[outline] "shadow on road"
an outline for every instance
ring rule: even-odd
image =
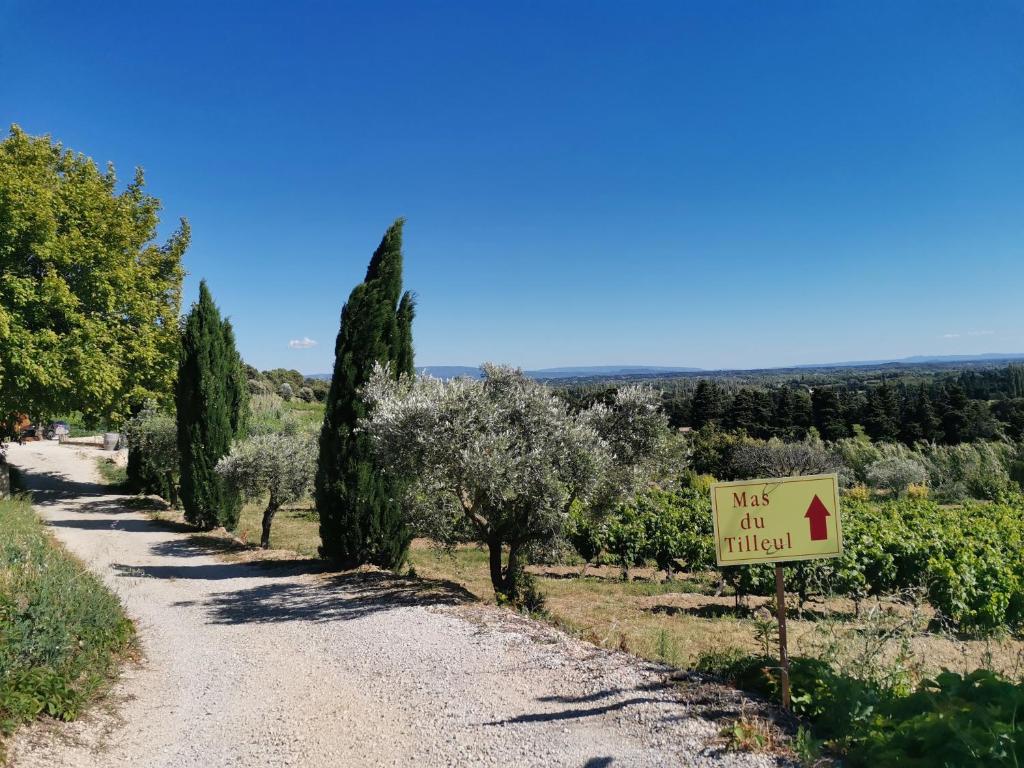
[[[20,482],[25,489],[31,493],[33,505],[46,506],[82,497],[104,496],[110,493],[109,487],[96,483],[70,480],[63,475],[58,473],[25,468],[15,464],[20,476]]]
[[[491,721],[485,725],[506,725],[520,723],[533,723],[572,720],[589,717],[600,716],[632,706],[650,703],[663,703],[663,699],[638,696],[594,707],[584,708],[572,708],[554,712],[545,712],[526,714],[501,720]]]
[[[112,563],[111,568],[122,575],[136,577],[183,580],[224,580],[254,578],[289,578],[303,574],[323,572],[327,567],[318,561],[302,559],[256,562],[220,563],[201,565],[134,565],[123,563]],[[272,562],[275,567],[267,567],[267,562]]]
[[[473,596],[459,585],[442,581],[406,579],[380,572],[353,572],[339,574],[311,582],[289,582],[262,584],[254,587],[218,594],[204,601],[185,601],[174,604],[181,606],[202,606],[207,610],[210,622],[216,624],[269,623],[296,621],[325,622],[356,619],[373,613],[411,606],[453,605],[473,601]],[[237,576],[273,577],[275,570],[263,563],[250,565],[248,573],[232,572]],[[294,575],[294,570],[286,566],[282,575]],[[217,568],[222,566],[199,566],[197,568]],[[309,564],[319,561],[294,561]],[[243,568],[238,564],[224,567]],[[147,576],[152,569],[146,567]]]

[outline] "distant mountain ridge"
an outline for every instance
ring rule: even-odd
[[[874,360],[848,361],[827,363],[811,363],[755,369],[705,369],[694,367],[668,366],[618,365],[557,367],[529,370],[525,371],[530,377],[543,380],[548,379],[639,376],[655,376],[661,374],[692,373],[713,373],[734,370],[780,370],[834,368],[847,368],[888,365],[902,365],[1011,361],[1024,361],[1024,353],[980,353],[971,355],[919,355],[900,358],[885,358]],[[429,365],[416,368],[419,373],[426,373],[437,378],[447,379],[465,376],[478,379],[481,375],[479,366]],[[312,374],[308,378],[330,380],[332,375],[328,373]]]
[[[657,366],[639,366],[635,365],[619,366],[586,366],[549,368],[524,371],[529,377],[542,380],[551,379],[610,376],[647,375],[678,373],[692,373],[701,372],[700,368]],[[426,373],[437,378],[446,379],[464,376],[478,379],[481,375],[479,367],[463,366],[424,366],[417,369],[420,373]]]

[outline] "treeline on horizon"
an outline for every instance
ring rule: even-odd
[[[844,370],[826,374],[784,376],[767,374],[762,382],[745,378],[676,378],[650,382],[662,392],[663,405],[673,428],[710,428],[743,432],[750,437],[764,439],[803,440],[813,432],[822,439],[832,441],[855,436],[861,427],[872,440],[913,445],[919,442],[950,444],[1005,438],[1020,440],[1024,437],[1024,364],[1014,363],[1002,367],[920,372],[912,369],[883,374]],[[574,407],[581,408],[611,398],[619,382],[602,382],[566,384],[560,392]]]

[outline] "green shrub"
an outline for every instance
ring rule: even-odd
[[[621,504],[608,526],[606,546],[609,552],[616,556],[618,562],[622,568],[623,579],[627,581],[630,568],[642,565],[646,559],[647,547],[646,531],[643,517],[636,503]]]
[[[129,450],[127,473],[128,489],[135,493],[149,493],[157,495],[176,506],[178,495],[179,456],[177,440],[177,427],[174,416],[157,411],[154,404],[149,403],[125,425],[124,430],[128,442]]]
[[[1019,766],[1024,759],[1024,686],[1010,682],[991,671],[979,669],[965,677],[946,671],[932,680],[924,681],[912,695],[883,702],[868,727],[852,741],[847,763],[852,767],[893,765],[908,766]]]
[[[118,656],[130,646],[134,632],[117,599],[100,581],[53,542],[25,499],[0,501],[0,734],[9,735],[17,725],[42,715],[68,720],[75,718],[84,704],[113,673]]]
[[[577,501],[573,503],[570,509],[566,526],[566,538],[586,565],[597,560],[604,548],[607,535],[605,523],[596,519],[585,508],[583,504]]]

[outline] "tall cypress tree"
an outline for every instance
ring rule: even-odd
[[[396,569],[404,562],[411,536],[405,526],[401,509],[399,481],[376,470],[368,437],[356,429],[358,421],[368,413],[359,391],[369,378],[375,363],[388,363],[394,375],[413,374],[412,323],[415,305],[410,293],[402,294],[402,219],[398,219],[387,231],[370,261],[364,282],[355,287],[343,309],[335,348],[336,358],[320,440],[319,464],[316,479],[316,502],[320,517],[321,555],[349,568],[369,562],[384,568]]]
[[[192,308],[184,323],[178,375],[175,391],[181,475],[181,497],[186,521],[208,530],[220,524],[231,529],[236,525],[240,508],[239,497],[227,489],[214,470],[218,460],[228,452],[237,426],[244,421],[245,397],[236,392],[235,378],[241,365],[230,324],[223,321],[204,280],[200,285],[199,300]]]

